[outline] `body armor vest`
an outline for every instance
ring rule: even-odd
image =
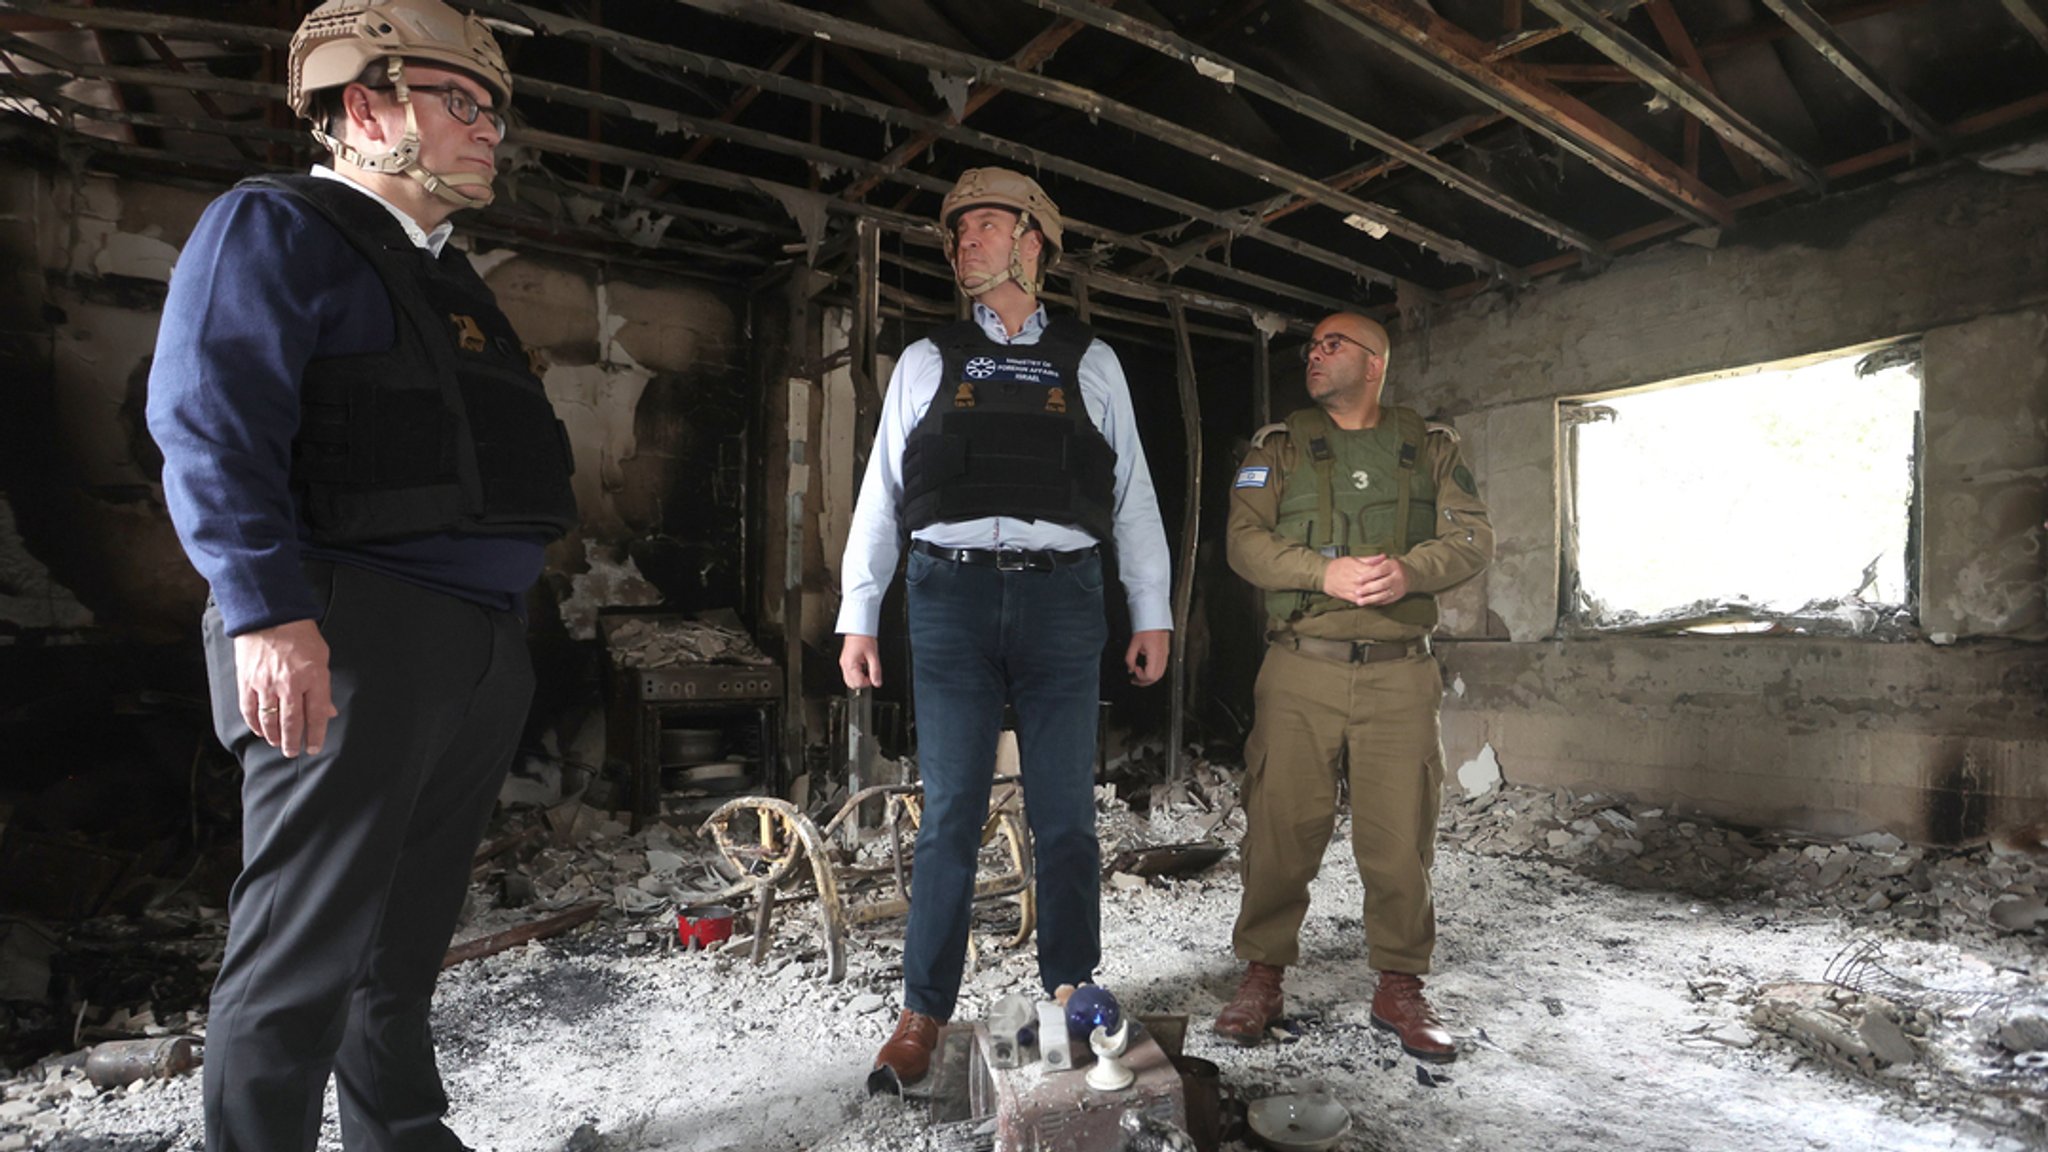
[[[331,222],[376,271],[391,299],[396,337],[389,350],[318,358],[307,366],[301,388],[301,428],[293,443],[292,480],[300,511],[315,543],[339,545],[438,533],[558,538],[577,524],[570,443],[521,342],[469,261],[458,253],[444,260],[413,244],[386,209],[356,190],[312,176],[263,176],[242,183],[292,195]]]
[[[1375,428],[1356,431],[1340,430],[1319,407],[1297,411],[1286,420],[1295,464],[1285,472],[1276,533],[1318,550],[1328,557],[1385,555],[1400,558],[1417,542],[1435,537],[1436,485],[1421,457],[1428,428],[1418,414],[1406,408],[1388,407]],[[1281,622],[1358,607],[1318,591],[1287,590],[1267,592],[1267,612]],[[1434,596],[1413,592],[1396,603],[1371,608],[1400,623],[1432,628],[1438,620]]]
[[[1079,382],[1079,365],[1094,336],[1089,328],[1069,318],[1052,318],[1035,345],[1002,345],[990,339],[975,322],[963,321],[943,327],[931,337],[943,358],[939,390],[905,443],[902,519],[909,529],[992,516],[1048,521],[1083,529],[1105,545],[1113,542],[1115,452],[1088,415]]]

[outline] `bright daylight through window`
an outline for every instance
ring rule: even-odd
[[[1759,632],[1788,624],[1855,633],[1910,623],[1915,458],[1921,391],[1919,346],[1911,342],[1791,366],[1769,365],[1750,372],[1625,395],[1588,398],[1562,407],[1573,463],[1567,619],[1595,629],[1661,624],[1707,631]]]

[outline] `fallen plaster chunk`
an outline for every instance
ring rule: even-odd
[[[2001,1024],[1998,1034],[1999,1043],[2010,1051],[2018,1053],[2041,1051],[2048,1051],[2048,1016],[2032,1011],[2023,1011],[2010,1016]]]
[[[1874,1001],[1868,1008],[1858,1030],[1859,1037],[1879,1061],[1893,1065],[1908,1065],[1917,1062],[1918,1051],[1894,1018],[1888,1006]]]
[[[1749,1049],[1757,1043],[1758,1037],[1755,1031],[1739,1023],[1732,1022],[1713,1029],[1705,1034],[1707,1039],[1726,1046],[1739,1049]]]
[[[1989,908],[1990,919],[2001,928],[2014,932],[2030,931],[2048,918],[2048,903],[2038,896],[2001,900]]]
[[[1484,746],[1478,756],[1460,766],[1457,772],[1458,782],[1465,790],[1468,797],[1475,797],[1496,788],[1502,781],[1503,777],[1495,751],[1490,743]]]
[[[886,997],[880,994],[872,993],[864,993],[853,998],[849,1005],[849,1010],[858,1015],[867,1015],[883,1009],[887,1003]]]

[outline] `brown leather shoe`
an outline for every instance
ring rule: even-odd
[[[1371,1007],[1371,1022],[1376,1028],[1396,1034],[1404,1051],[1416,1059],[1433,1063],[1448,1063],[1455,1060],[1457,1053],[1451,1037],[1434,1010],[1423,995],[1423,981],[1413,974],[1382,971]]]
[[[940,1024],[935,1018],[904,1008],[893,1033],[880,1049],[868,1080],[868,1088],[871,1094],[887,1091],[901,1092],[903,1086],[919,1081],[926,1076],[937,1041]]]
[[[1282,981],[1284,967],[1251,961],[1234,997],[1219,1013],[1213,1025],[1215,1034],[1241,1046],[1255,1046],[1265,1039],[1269,1027],[1278,1020],[1283,1010]]]

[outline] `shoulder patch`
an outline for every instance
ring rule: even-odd
[[[1476,484],[1472,474],[1466,466],[1461,463],[1454,468],[1452,478],[1458,487],[1468,495],[1476,497]]]
[[[1233,488],[1265,488],[1270,481],[1271,468],[1264,466],[1244,466],[1239,469],[1233,486]]]
[[[1430,421],[1426,423],[1426,428],[1429,433],[1436,433],[1448,436],[1453,443],[1458,443],[1460,439],[1459,435],[1454,427],[1448,424]]]
[[[1288,433],[1288,425],[1284,422],[1275,422],[1261,427],[1254,433],[1251,441],[1254,448],[1263,447],[1267,438],[1277,433],[1284,435]]]

